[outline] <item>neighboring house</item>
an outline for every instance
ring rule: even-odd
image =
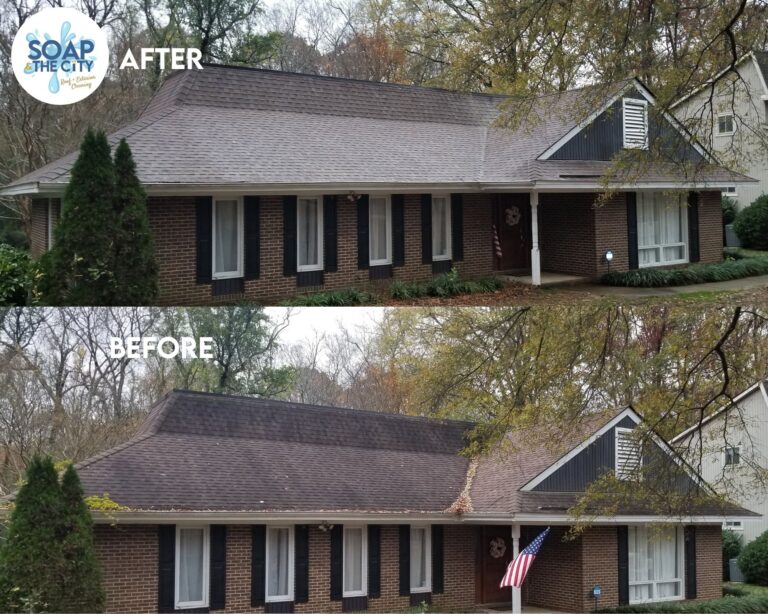
[[[768,478],[768,381],[761,381],[735,397],[733,402],[672,439],[672,444],[691,461],[692,465],[700,469],[701,475],[708,483],[745,507],[762,515],[759,520],[745,523],[739,518],[727,519],[724,526],[743,535],[744,544],[750,542],[768,529],[768,486],[765,482]]]
[[[720,190],[749,179],[718,166],[701,146],[692,142],[674,118],[650,112],[655,98],[638,80],[623,81],[595,105],[590,88],[535,99],[532,120],[514,131],[496,125],[505,97],[251,69],[205,65],[204,70],[179,72],[167,79],[136,122],[110,136],[112,144],[124,136],[132,148],[139,176],[149,195],[149,211],[159,267],[160,302],[174,304],[196,304],[243,299],[264,300],[310,290],[333,289],[399,280],[423,280],[455,268],[466,277],[504,272],[523,273],[539,284],[542,270],[587,277],[639,267],[720,261],[722,257]],[[32,252],[38,256],[49,247],[74,153],[14,181],[1,194],[32,197]],[[613,173],[612,159],[623,151],[642,153],[656,139],[665,139],[667,164],[648,164],[629,180]],[[615,177],[613,197],[595,207],[605,173]],[[694,178],[683,178],[682,164],[700,167]],[[683,199],[668,192],[674,189],[686,191]]]
[[[691,127],[703,143],[721,159],[734,159],[734,167],[756,179],[757,183],[727,186],[723,194],[735,199],[739,210],[748,206],[763,193],[768,193],[768,52],[755,52],[742,57],[734,66],[735,74],[728,75],[717,84],[713,93],[711,85],[701,87],[673,105],[672,110],[684,123],[691,120]]]
[[[737,518],[754,516],[744,509],[701,502],[682,518],[666,518],[638,504],[622,504],[611,517],[597,514],[581,536],[569,541],[562,538],[573,522],[567,511],[587,485],[607,471],[624,475],[629,464],[641,461],[639,447],[626,445],[640,418],[632,409],[591,417],[557,438],[531,430],[510,435],[512,449],[472,460],[461,454],[473,424],[258,399],[177,391],[159,401],[131,441],[77,465],[87,495],[106,494],[125,509],[109,513],[95,513],[95,544],[103,569],[108,612],[164,612],[183,611],[281,612],[400,611],[427,601],[436,608],[463,612],[479,604],[514,602],[515,613],[524,605],[582,613],[594,608],[593,586],[601,586],[600,607],[649,601],[715,598],[720,596],[722,514]],[[498,589],[509,559],[549,525],[551,530],[521,590]],[[655,454],[676,467],[680,459],[667,444],[658,439],[643,446],[642,463]],[[679,488],[701,490],[700,478],[687,471],[677,483]]]

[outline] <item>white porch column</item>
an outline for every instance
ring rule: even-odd
[[[531,222],[532,241],[531,258],[531,264],[532,286],[541,286],[541,267],[539,246],[538,225],[538,214],[539,194],[535,191],[530,192]]]
[[[515,524],[511,526],[512,546],[512,551],[513,561],[519,554],[520,524]],[[512,614],[521,614],[522,605],[521,604],[521,589],[512,587]]]

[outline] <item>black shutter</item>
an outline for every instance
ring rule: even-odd
[[[463,225],[463,194],[451,194],[451,220],[452,242],[452,261],[462,261],[464,256],[463,247],[464,240]]]
[[[636,192],[628,192],[626,195],[627,221],[628,251],[629,270],[633,270],[639,268],[638,236],[637,231],[637,213]]]
[[[158,552],[159,556],[158,577],[158,612],[173,612],[175,604],[175,543],[176,529],[175,525],[160,525],[158,533]]]
[[[297,270],[297,196],[283,196],[283,241],[284,263],[284,276],[292,276],[296,274]]]
[[[688,212],[689,256],[689,262],[700,262],[699,219],[699,194],[696,192],[689,192],[687,214]]]
[[[399,592],[400,596],[406,596],[410,595],[410,525],[399,525]]]
[[[627,605],[629,602],[629,563],[628,540],[628,526],[617,526],[617,533],[618,557],[618,601],[619,605]]]
[[[210,525],[210,609],[224,609],[226,596],[226,525]]]
[[[430,264],[432,261],[432,198],[431,194],[421,194],[421,219],[422,241],[422,264]]]
[[[212,279],[212,198],[207,196],[205,197],[199,197],[195,198],[196,206],[196,280],[197,284],[210,283]]]
[[[369,199],[368,195],[361,195],[357,203],[357,235],[358,257],[358,269],[363,270],[369,268],[370,257],[369,250]]]
[[[393,266],[398,267],[404,266],[405,262],[405,231],[404,226],[405,222],[404,217],[404,195],[399,194],[391,196],[392,218],[393,263]]]
[[[684,528],[685,560],[685,599],[695,599],[697,596],[696,559],[696,526],[687,526]]]
[[[244,250],[245,258],[244,275],[245,279],[258,279],[260,274],[260,198],[257,196],[244,196]]]
[[[443,541],[444,527],[441,525],[432,525],[431,531],[432,567],[432,593],[437,594],[443,593],[444,589],[444,550]]]
[[[335,601],[342,600],[343,594],[343,525],[334,525],[330,532],[330,600]]]
[[[372,598],[376,598],[380,597],[381,591],[381,527],[378,525],[368,525],[368,596]]]
[[[295,526],[295,603],[304,603],[308,602],[309,592],[309,528],[305,525]]]
[[[265,602],[265,587],[266,525],[252,525],[252,557],[251,580],[251,607],[257,607],[263,606]]]
[[[338,269],[337,247],[338,243],[337,232],[337,197],[332,195],[327,195],[323,197],[323,210],[324,220],[323,224],[324,244],[324,270],[328,272],[336,272]]]

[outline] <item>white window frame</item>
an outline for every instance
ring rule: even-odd
[[[726,189],[721,192],[722,196],[731,197],[729,198],[734,198],[738,196],[738,191],[736,186],[727,186]]]
[[[743,521],[723,521],[723,530],[738,531],[744,531]]]
[[[623,149],[633,149],[648,150],[649,146],[649,125],[648,100],[624,97],[622,100],[622,123]],[[644,141],[642,145],[627,142],[626,116],[627,118],[626,109],[628,105],[643,106],[644,124]]]
[[[628,474],[624,473],[620,473],[619,466],[619,442],[620,436],[626,434],[632,436],[635,430],[635,429],[624,427],[616,427],[614,430],[614,436],[615,440],[614,445],[615,449],[614,468],[615,475],[617,479],[622,480],[638,479],[641,478],[643,459],[643,450],[641,441],[637,443],[638,449],[638,459],[639,465],[637,468],[637,473],[632,473]]]
[[[53,229],[54,225],[53,212],[54,201],[53,197],[48,199],[47,216],[47,248],[48,250],[52,249],[54,241],[54,233]]]
[[[212,270],[212,280],[240,278],[244,276],[244,216],[243,197],[221,196],[212,196]],[[238,248],[237,258],[238,266],[236,271],[216,273],[216,239],[217,235],[216,226],[216,215],[217,203],[220,201],[232,201],[237,200],[237,226]]]
[[[733,468],[737,467],[741,465],[741,445],[732,445],[723,447],[722,452],[722,462],[724,469]],[[736,450],[739,459],[738,462],[728,464],[726,463],[728,450]]]
[[[410,586],[410,592],[415,594],[422,593],[429,593],[432,589],[432,557],[431,534],[431,525],[411,525],[410,529],[412,533],[414,529],[424,529],[425,533],[426,575],[426,583],[424,587],[418,587]]]
[[[175,609],[204,608],[209,606],[209,580],[210,558],[210,527],[207,525],[176,525],[175,546],[175,562],[174,595]],[[180,531],[189,529],[196,530],[203,529],[203,540],[202,595],[202,601],[186,602],[179,601],[180,547]]]
[[[368,566],[368,558],[367,527],[363,525],[354,525],[350,526],[344,525],[343,528],[342,554],[343,563],[342,568],[342,596],[345,598],[367,596]],[[347,591],[345,586],[347,562],[346,559],[346,542],[348,530],[357,530],[360,529],[362,537],[361,540],[362,549],[361,560],[362,565],[361,574],[361,590],[357,591]]]
[[[369,195],[369,214],[368,218],[369,230],[369,266],[379,266],[392,264],[392,254],[393,250],[392,235],[392,204],[390,195]],[[384,198],[386,203],[385,207],[386,215],[386,239],[387,257],[384,259],[373,259],[370,255],[372,252],[372,245],[371,245],[373,233],[371,232],[372,226],[372,210],[370,206],[370,201],[375,198],[378,199]]]
[[[733,113],[719,113],[716,117],[716,128],[715,132],[716,136],[731,136],[735,134],[735,118]],[[720,118],[731,117],[731,130],[722,132],[720,130]]]
[[[322,196],[311,195],[305,196],[298,196],[296,203],[296,254],[297,272],[321,271],[324,270],[324,205]],[[318,247],[318,264],[314,265],[300,265],[300,252],[299,243],[301,235],[300,228],[300,216],[299,201],[316,199],[318,206],[318,223],[317,227],[318,231],[317,243]]]
[[[637,214],[638,252],[638,268],[650,268],[690,263],[689,262],[690,257],[688,239],[689,234],[688,225],[688,216],[682,212],[682,206],[678,204],[680,210],[681,220],[681,233],[684,239],[682,242],[662,244],[639,245],[639,232],[640,216]],[[639,263],[641,250],[657,249],[662,258],[666,247],[683,247],[684,255],[682,259],[662,261],[650,263]],[[642,194],[654,194],[658,192],[651,191]],[[638,209],[641,205],[638,202]]]
[[[678,552],[678,569],[676,570],[677,576],[673,578],[661,580],[637,581],[630,581],[628,587],[652,585],[653,589],[652,591],[653,595],[650,599],[634,600],[630,597],[629,604],[631,605],[645,603],[651,603],[669,601],[685,600],[685,558],[684,537],[682,527],[675,526],[676,537],[676,541]],[[677,596],[659,598],[655,597],[657,584],[666,584],[673,582],[677,582],[679,586],[679,595]],[[632,574],[630,569],[629,574],[631,579]],[[630,527],[631,530],[637,527]]]
[[[282,602],[294,600],[294,588],[295,580],[294,576],[295,568],[295,541],[294,526],[290,525],[273,526],[269,525],[266,527],[265,562],[265,602]],[[283,530],[288,529],[288,593],[284,595],[269,595],[269,575],[270,551],[269,546],[270,542],[269,537],[269,531],[274,530]]]
[[[452,206],[450,194],[435,193],[431,195],[431,216],[432,222],[431,226],[432,238],[432,262],[452,260]],[[435,255],[435,243],[434,239],[435,227],[434,223],[435,215],[435,198],[444,198],[446,202],[446,235],[447,255]]]

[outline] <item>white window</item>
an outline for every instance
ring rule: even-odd
[[[623,100],[623,140],[624,148],[631,149],[648,149],[648,102],[644,100],[625,98]]]
[[[630,526],[628,530],[629,572],[629,603],[651,602],[683,599],[683,561],[682,530],[678,527],[657,528],[644,526]]]
[[[642,459],[642,452],[641,445],[634,434],[634,430],[628,428],[616,427],[615,432],[615,474],[617,478],[623,480],[639,478]]]
[[[392,263],[392,223],[390,198],[385,196],[371,196],[369,200],[369,249],[370,265],[386,265]]]
[[[175,591],[175,605],[177,609],[185,608],[208,607],[209,537],[209,527],[189,527],[177,526],[176,531]]]
[[[743,525],[742,521],[725,521],[723,524],[723,528],[726,530],[737,531],[743,531]]]
[[[717,117],[717,135],[730,135],[734,134],[734,118],[732,114],[719,114]]]
[[[736,186],[728,186],[722,190],[722,195],[725,196],[732,197],[736,197],[737,195],[737,191]]]
[[[221,279],[243,277],[243,211],[242,202],[239,198],[213,199],[213,279]]]
[[[343,531],[343,597],[363,596],[367,594],[367,533],[364,527],[350,527],[344,526]]]
[[[323,206],[321,197],[298,197],[297,202],[297,229],[298,271],[314,271],[323,269]]]
[[[292,601],[294,586],[294,534],[293,527],[268,527],[266,543],[266,576],[265,580],[266,592],[265,597],[267,602]]]
[[[425,592],[431,592],[431,534],[430,527],[426,526],[412,526],[410,530],[410,589],[412,593]]]
[[[740,447],[725,447],[724,450],[724,457],[723,462],[725,467],[740,465]]]
[[[637,192],[638,257],[640,267],[649,267],[661,265],[684,263],[688,261],[688,244],[687,209],[680,201],[680,197],[659,192]]]
[[[449,196],[445,195],[433,195],[432,200],[432,242],[433,260],[437,261],[442,260],[450,260],[452,256],[451,235],[451,209]]]

